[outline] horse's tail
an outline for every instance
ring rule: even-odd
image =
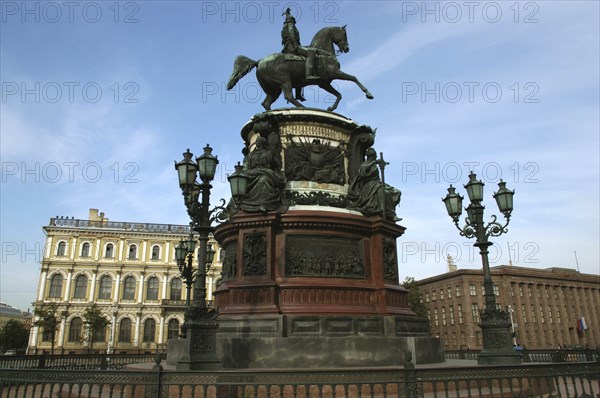
[[[244,56],[237,56],[234,61],[234,69],[229,79],[227,86],[227,90],[231,90],[235,86],[239,80],[247,74],[255,67],[258,65],[258,62]]]

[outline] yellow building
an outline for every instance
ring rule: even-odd
[[[60,326],[55,334],[54,353],[87,353],[91,343],[86,338],[83,314],[86,309],[95,303],[110,322],[106,329],[98,334],[93,344],[93,352],[150,352],[165,346],[168,339],[177,336],[182,323],[186,296],[186,286],[180,275],[175,259],[174,250],[179,241],[188,237],[189,225],[154,224],[135,222],[111,222],[95,209],[90,209],[88,220],[59,217],[50,219],[49,225],[43,228],[46,235],[46,242],[37,291],[35,307],[39,308],[50,303],[57,303]],[[30,337],[28,353],[51,352],[51,333],[44,333],[41,327],[33,326]],[[208,241],[218,251],[207,275],[207,301],[212,304],[212,294],[221,275],[220,253],[215,240]]]

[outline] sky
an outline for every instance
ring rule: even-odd
[[[0,1],[0,153],[1,157],[0,226],[1,239],[0,301],[25,310],[34,302],[44,244],[43,226],[55,215],[86,219],[90,208],[100,209],[110,220],[181,224],[189,223],[172,163],[188,148],[198,156],[208,142],[220,159],[212,200],[230,197],[226,176],[242,158],[241,127],[255,114],[262,112],[263,94],[252,71],[229,93],[225,88],[237,54],[256,60],[281,50],[282,12],[290,6],[304,45],[322,27],[347,25],[350,52],[338,56],[343,71],[357,76],[376,98],[369,101],[354,83],[333,82],[343,96],[337,113],[378,129],[374,147],[390,164],[386,169],[386,182],[402,191],[402,200],[396,212],[407,232],[397,241],[400,281],[409,276],[419,279],[447,272],[446,255],[451,254],[459,268],[481,269],[481,259],[468,238],[460,236],[441,201],[452,183],[463,196],[471,169],[485,184],[486,219],[502,218],[492,197],[500,177],[515,191],[514,208],[507,233],[493,240],[489,258],[492,266],[507,264],[537,268],[563,267],[599,275],[599,260],[600,14],[598,1],[402,1],[69,1]],[[333,98],[313,87],[305,89],[306,105],[326,110]],[[280,97],[273,109],[289,107]]]

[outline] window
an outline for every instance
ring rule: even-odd
[[[456,286],[455,289],[455,296],[457,297],[461,297],[461,288],[460,286]]]
[[[61,274],[56,274],[51,278],[49,294],[49,298],[60,298],[62,295],[62,290],[63,278]]]
[[[430,301],[429,297],[429,293],[426,293],[425,296],[425,302],[429,303],[428,302]]]
[[[106,275],[100,279],[100,283],[98,297],[100,299],[110,299],[111,297],[112,280],[110,276]]]
[[[148,278],[147,285],[146,300],[158,300],[159,281],[156,277]]]
[[[449,287],[447,289],[447,297],[450,298],[452,297],[452,289],[453,288]]]
[[[125,318],[121,320],[119,328],[119,342],[128,343],[132,342],[131,341],[131,326],[132,324],[130,319],[129,318]]]
[[[105,326],[101,327],[99,327],[95,329],[94,336],[94,342],[105,342],[106,340],[106,333],[107,327]]]
[[[137,258],[137,246],[133,244],[129,246],[128,260],[136,260]]]
[[[90,257],[90,244],[87,242],[86,242],[82,245],[81,252],[81,257]]]
[[[77,342],[81,341],[82,325],[83,327],[82,319],[78,317],[71,319],[68,337],[68,341],[71,342]]]
[[[444,289],[440,289],[440,300],[444,300]]]
[[[545,323],[544,317],[543,306],[541,305],[539,306],[540,314],[540,320],[542,324]]]
[[[176,278],[171,281],[170,288],[170,299],[173,300],[181,300],[182,290],[182,280],[178,278]]]
[[[52,341],[52,331],[50,330],[43,329],[42,336],[42,341],[44,342],[48,342]]]
[[[451,306],[449,306],[450,324],[453,325],[455,324],[454,313],[454,308],[451,304]]]
[[[472,314],[474,324],[475,323],[479,323],[480,321],[480,314],[478,306],[478,304],[473,304],[471,305],[472,309]]]
[[[56,255],[59,257],[61,257],[65,256],[66,250],[66,242],[64,241],[62,241],[58,243],[57,251]]]
[[[549,323],[553,323],[552,309],[549,305],[548,307],[548,313]]]
[[[535,313],[535,308],[533,304],[530,306],[531,312],[531,322],[535,323],[536,322]]]
[[[463,314],[462,305],[460,304],[459,303],[457,307],[458,311],[459,324],[463,324]]]
[[[442,325],[445,326],[446,324],[446,311],[445,307],[443,307],[441,308],[442,316]]]
[[[436,291],[434,291],[436,290],[432,291],[432,296],[431,301],[435,301],[437,300],[436,297]]]
[[[154,319],[150,318],[144,322],[143,341],[144,342],[154,342],[155,340],[156,323]]]
[[[168,330],[167,339],[174,339],[178,337],[179,333],[179,321],[176,319],[171,319],[168,324]]]
[[[111,243],[110,243],[106,245],[105,254],[105,258],[113,258],[114,256],[114,245]]]
[[[73,298],[85,298],[87,293],[87,283],[88,281],[86,276],[84,275],[80,275],[76,278],[75,283],[75,288]]]
[[[523,286],[521,285],[519,285],[519,296],[522,297],[523,297]]]
[[[135,294],[135,287],[136,283],[134,277],[130,276],[124,280],[123,295],[123,300],[134,300]]]
[[[469,287],[470,296],[476,296],[476,286],[474,284],[470,284]]]
[[[159,260],[160,258],[160,248],[158,245],[154,245],[152,248],[152,252],[151,257],[152,260]]]
[[[435,326],[439,326],[439,325],[438,309],[434,308],[434,320]]]
[[[485,286],[483,285],[481,285],[481,295],[484,296],[485,296]]]
[[[522,304],[522,309],[523,323],[527,323],[526,309],[524,304],[523,306]]]

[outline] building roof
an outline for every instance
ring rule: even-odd
[[[144,223],[132,222],[126,222],[102,220],[89,220],[60,217],[50,218],[49,225],[44,227],[45,231],[62,228],[88,230],[95,230],[142,233],[178,234],[188,234],[190,229],[189,225],[167,224]]]
[[[11,306],[4,303],[0,303],[0,315],[11,316],[22,316],[22,311],[16,308]]]
[[[518,266],[501,265],[499,266],[490,267],[490,272],[494,275],[512,276],[522,278],[524,282],[528,279],[541,278],[563,280],[577,280],[600,283],[600,275],[585,274],[573,269],[554,267],[544,269],[540,268],[533,268]],[[457,278],[468,275],[482,275],[482,269],[458,269],[458,270],[437,275],[417,281],[420,285],[448,279]]]

